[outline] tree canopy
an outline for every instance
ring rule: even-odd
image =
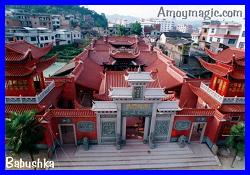
[[[131,33],[136,35],[140,36],[142,32],[142,28],[140,23],[136,21],[136,22],[131,24]]]
[[[35,118],[35,112],[33,111],[26,111],[28,112],[18,113],[14,112],[12,113],[10,118],[6,118],[6,131],[7,143],[7,147],[17,154],[24,152],[26,152],[30,154],[32,161],[34,160],[33,154],[38,153],[38,150],[36,146],[43,138],[43,131],[44,129],[40,122],[40,121]]]

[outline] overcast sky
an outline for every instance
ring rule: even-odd
[[[119,14],[120,15],[132,16],[142,18],[157,18],[158,13],[160,9],[161,5],[83,5],[86,6],[86,7],[99,13],[104,13],[107,15]],[[244,18],[245,14],[245,6],[243,5],[164,5],[162,6],[164,10],[169,10],[181,11],[186,10],[211,10],[213,7],[213,10],[218,10],[221,12],[224,10],[241,10]],[[243,18],[230,18],[224,17],[222,18],[218,18],[221,20],[225,19],[226,20],[238,20]],[[199,20],[201,19],[200,17]],[[212,18],[215,19],[217,18]],[[188,19],[191,20],[193,19]]]

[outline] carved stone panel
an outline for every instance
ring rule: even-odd
[[[102,121],[101,126],[101,131],[102,129],[101,136],[104,137],[115,137],[115,122],[109,121]]]
[[[191,123],[191,121],[185,120],[178,120],[180,121],[176,121],[175,124],[175,129],[178,130],[186,130],[190,129]]]
[[[156,120],[155,131],[155,137],[167,137],[168,135],[169,129],[169,125],[170,121],[168,120],[158,120],[157,122]]]
[[[95,127],[95,123],[90,121],[81,121],[77,123],[77,130],[81,132],[90,132],[94,131]]]

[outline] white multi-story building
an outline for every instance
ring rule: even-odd
[[[157,19],[156,21],[155,19],[155,24],[160,24],[160,32],[167,32],[173,30],[177,29],[176,28],[175,22],[173,21],[162,19]]]
[[[55,34],[50,30],[46,28],[39,28],[21,27],[23,28],[15,29],[7,29],[5,37],[5,41],[22,40],[24,40],[39,47],[43,47],[51,43],[53,43],[55,46]]]
[[[236,47],[239,48],[245,49],[245,20],[244,22],[243,20],[242,25],[239,37],[237,42]]]
[[[184,33],[192,33],[193,31],[193,26],[192,25],[180,24],[178,26],[177,24],[176,30],[177,30]]]
[[[61,15],[51,15],[51,18],[53,29],[57,29],[60,28],[61,24]]]
[[[193,43],[194,43],[198,44],[199,42],[200,33],[196,32],[193,32],[191,35]]]
[[[210,25],[209,26],[206,41],[206,42],[211,43],[223,44],[230,47],[236,47],[237,42],[241,31],[241,24],[235,23],[230,23],[224,22],[220,24]]]
[[[59,29],[55,31],[56,45],[61,45],[70,44],[74,43],[77,40],[81,39],[81,32],[74,30]]]

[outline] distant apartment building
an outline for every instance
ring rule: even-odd
[[[213,52],[218,52],[229,47],[237,47],[237,44],[244,48],[244,41],[244,26],[242,29],[242,25],[238,23],[230,22],[208,21],[204,21],[201,30],[199,38],[199,46],[204,49],[206,47],[210,48]],[[240,41],[239,40],[242,40],[240,44],[239,45]],[[241,38],[243,35],[242,39]]]
[[[11,17],[15,19],[19,20],[22,27],[32,27],[31,16],[31,14],[27,13],[17,12],[13,12]]]
[[[160,38],[159,43],[164,45],[165,44],[166,44],[168,38],[182,38],[190,40],[191,38],[191,34],[189,33],[184,33],[177,31],[174,31],[170,32],[165,32],[160,35]]]
[[[52,28],[51,23],[51,16],[48,14],[32,14],[30,17],[31,23],[33,28],[42,27],[51,29]]]
[[[21,27],[22,26],[20,20],[17,19],[9,16],[6,16],[5,19],[5,27],[8,27],[6,26],[11,27]]]
[[[52,25],[53,29],[57,29],[60,28],[61,24],[61,20],[62,16],[60,15],[51,15],[51,17]]]
[[[24,40],[39,47],[44,47],[49,44],[52,43],[55,45],[55,34],[50,30],[46,28],[37,28],[23,27],[21,28],[16,28],[10,29],[10,28],[6,30],[5,39],[5,41]]]
[[[81,32],[74,30],[61,29],[57,29],[54,33],[55,33],[56,45],[60,45],[71,44],[75,42],[76,40],[80,40],[81,38]]]
[[[191,38],[191,34],[187,33],[177,32],[165,32],[161,34],[158,44],[162,51],[171,58],[175,60],[176,66],[177,66],[181,67],[183,64],[187,64],[189,56],[191,44],[192,42]]]
[[[193,26],[191,25],[183,24],[179,24],[178,26],[177,24],[176,30],[184,33],[192,33],[193,31]]]
[[[245,22],[246,21],[242,22],[241,30],[240,33],[236,46],[238,48],[245,49]]]
[[[176,26],[174,21],[170,20],[161,19],[157,19],[156,21],[155,19],[155,24],[160,24],[160,32],[166,32],[171,31],[176,29]]]
[[[198,44],[199,43],[199,39],[200,33],[196,32],[193,32],[191,35],[193,43],[194,43]]]

